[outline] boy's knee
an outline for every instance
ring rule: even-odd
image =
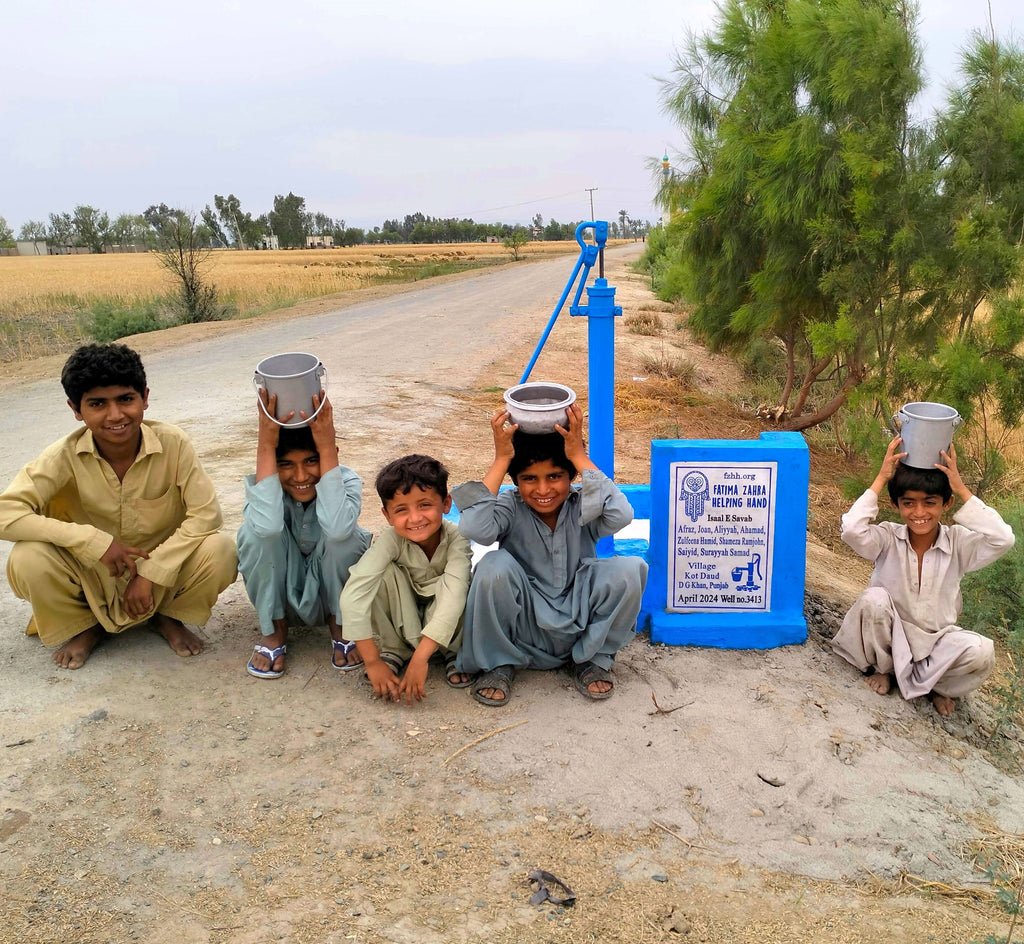
[[[995,662],[993,641],[989,638],[978,635],[972,642],[970,649],[970,664],[973,671],[987,674],[991,673]]]
[[[13,544],[9,553],[7,571],[9,580],[12,584],[30,582],[33,577],[44,573],[51,568],[57,553],[54,545],[45,542],[31,541],[20,541]]]
[[[500,549],[487,552],[476,565],[473,572],[471,587],[479,582],[491,585],[510,580],[520,567],[510,553]]]
[[[600,577],[598,583],[605,586],[611,594],[634,593],[642,590],[647,572],[647,564],[642,558],[630,556],[619,556],[601,560],[598,564]]]
[[[237,576],[238,564],[238,555],[235,539],[228,533],[218,532],[205,537],[197,550],[200,557],[211,574],[225,587],[233,582]]]
[[[860,594],[858,601],[862,609],[874,615],[890,614],[894,608],[891,596],[884,587],[869,587]]]

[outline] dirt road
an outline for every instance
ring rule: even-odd
[[[1024,823],[1024,791],[978,747],[988,719],[984,705],[971,699],[952,721],[940,721],[928,706],[875,697],[823,644],[852,590],[836,574],[858,568],[816,547],[814,585],[835,600],[810,600],[814,631],[807,645],[763,652],[666,649],[635,640],[617,662],[615,699],[590,704],[558,673],[525,673],[507,709],[486,709],[433,677],[428,702],[412,709],[376,703],[358,673],[333,673],[325,630],[294,633],[286,676],[271,683],[244,674],[255,623],[240,581],[225,593],[203,634],[209,644],[202,657],[180,660],[152,633],[134,631],[108,642],[80,672],[57,670],[38,641],[22,636],[27,607],[0,589],[0,941],[294,942],[657,941],[919,941],[958,943],[999,927],[993,906],[977,911],[908,893],[904,872],[947,884],[976,881],[964,844]],[[250,374],[258,358],[282,350],[312,350],[327,363],[344,460],[368,482],[383,461],[414,448],[442,456],[457,481],[480,474],[489,460],[486,413],[517,375],[572,267],[566,259],[479,273],[318,314],[139,340],[151,378],[150,415],[187,428],[216,482],[229,527],[239,524],[242,478],[252,464],[254,419]],[[50,368],[48,377],[0,389],[5,436],[0,446],[0,480],[74,425]],[[538,373],[585,388],[585,326],[564,318]],[[579,896],[575,909],[530,905],[526,874],[539,866],[566,880]],[[623,269],[634,248],[609,255],[609,275],[627,309],[651,301],[643,283]],[[639,348],[660,343],[619,332],[619,370],[636,374]],[[623,437],[621,468],[643,471],[643,448]],[[729,383],[720,363],[700,375],[705,386]],[[364,524],[379,526],[374,497],[364,491]]]

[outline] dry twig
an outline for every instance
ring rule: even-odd
[[[462,753],[489,738],[495,735],[527,723],[530,719],[524,719],[515,723],[494,730],[477,738],[456,751],[445,759],[440,765],[443,769],[449,762]]]
[[[654,703],[656,710],[648,713],[651,716],[659,714],[670,714],[675,711],[693,704],[693,701],[687,702],[683,704],[667,709],[660,706],[657,701],[653,690],[651,694],[652,702]]]

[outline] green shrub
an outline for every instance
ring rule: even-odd
[[[96,300],[91,305],[91,317],[87,326],[88,332],[97,343],[109,343],[130,335],[160,330],[171,325],[174,321],[169,321],[162,317],[160,303],[155,300],[148,301],[140,307],[127,308],[108,300]]]
[[[1005,725],[1017,723],[1024,705],[1024,542],[1020,539],[1024,531],[1024,505],[1018,500],[1008,502],[999,510],[1018,538],[1014,547],[1001,558],[978,571],[965,575],[961,583],[966,627],[1001,640],[1010,652],[1012,668],[1000,684],[994,687],[996,727],[992,734],[993,739]]]

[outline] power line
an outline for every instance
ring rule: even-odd
[[[519,203],[511,204],[483,209],[472,215],[477,215],[498,210],[520,207],[551,200],[560,199],[574,194],[578,191],[572,191],[548,197],[537,198]]]

